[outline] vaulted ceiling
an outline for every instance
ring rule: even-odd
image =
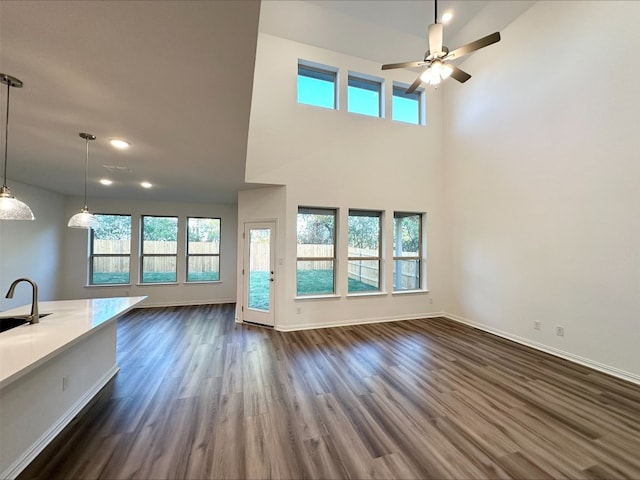
[[[21,78],[25,88],[12,90],[9,130],[9,178],[66,195],[82,195],[85,145],[78,132],[92,132],[98,139],[90,144],[90,195],[98,197],[213,203],[235,203],[237,190],[244,188],[244,171],[258,30],[381,62],[411,60],[425,51],[425,26],[433,21],[433,1],[264,1],[261,9],[259,1],[124,1],[114,0],[92,1],[0,1],[0,72]],[[445,40],[451,39],[454,46],[505,26],[533,2],[529,1],[444,1],[439,2],[439,9],[456,8],[457,19],[447,29]],[[125,151],[114,150],[107,141],[115,137],[128,140],[132,147]],[[108,188],[96,182],[105,176],[115,182]],[[145,180],[155,185],[149,190],[140,189],[139,182]],[[2,112],[5,108],[6,86],[1,85]]]

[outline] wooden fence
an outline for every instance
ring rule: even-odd
[[[348,261],[348,277],[369,285],[378,286],[379,266],[378,262],[362,259]],[[252,271],[266,271],[270,269],[269,263],[270,243],[253,243],[250,267]],[[113,255],[129,253],[130,240],[94,240],[94,253]],[[108,257],[106,258],[97,258],[94,263],[94,271],[103,272],[124,273],[129,271],[129,262],[120,257]],[[309,244],[297,245],[298,257],[331,257],[333,253],[333,245]],[[176,271],[175,257],[152,257],[145,261],[145,272],[163,272]],[[177,246],[176,242],[144,241],[144,250],[146,254],[175,254]],[[401,289],[411,289],[415,284],[417,275],[415,262],[401,261]],[[219,244],[207,242],[189,242],[189,252],[193,254],[209,254],[219,252]],[[211,267],[210,257],[192,257],[189,267],[190,272],[207,272]],[[332,261],[310,261],[301,266],[306,270],[329,270],[333,268]],[[349,256],[372,256],[377,255],[377,250],[349,248]]]
[[[94,272],[129,273],[129,260],[122,257],[95,257],[93,268]],[[94,240],[94,253],[98,254],[111,255],[130,254],[130,240]],[[155,273],[176,271],[176,257],[149,257],[145,262],[145,272]],[[177,251],[177,242],[153,241],[144,241],[144,254],[174,255]],[[211,242],[189,242],[189,254],[215,254],[219,252],[219,244]],[[208,272],[211,268],[211,257],[190,257],[189,272]]]

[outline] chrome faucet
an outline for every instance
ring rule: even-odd
[[[26,320],[33,324],[39,323],[38,298],[38,289],[37,284],[33,280],[26,278],[17,278],[11,285],[6,295],[7,299],[13,298],[15,288],[19,282],[26,282],[31,284],[32,288],[32,300],[31,311],[30,315],[26,316]]]

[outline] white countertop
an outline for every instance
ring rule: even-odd
[[[104,326],[146,299],[146,296],[126,297],[39,302],[39,313],[52,313],[42,318],[38,324],[25,324],[0,333],[0,388],[3,388],[12,382],[66,349],[83,338]],[[30,314],[30,304],[0,313],[1,317]]]

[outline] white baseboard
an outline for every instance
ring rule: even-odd
[[[46,431],[45,431],[39,439],[8,467],[5,471],[0,474],[0,478],[5,479],[15,479],[55,438],[82,410],[98,393],[118,372],[120,367],[114,365],[79,399],[78,399],[64,415]]]
[[[366,324],[391,322],[409,320],[413,320],[429,318],[442,317],[446,314],[439,312],[430,312],[432,313],[413,314],[402,316],[397,316],[370,318],[354,320],[347,320],[320,324],[314,323],[309,323],[289,325],[276,325],[273,329],[280,331],[286,332],[290,331],[307,330],[324,328],[328,328],[348,326]]]
[[[602,363],[542,344],[483,324],[478,323],[462,317],[447,313],[443,313],[442,316],[457,322],[471,326],[478,329],[535,349],[564,359],[632,383],[640,385],[640,376]]]

